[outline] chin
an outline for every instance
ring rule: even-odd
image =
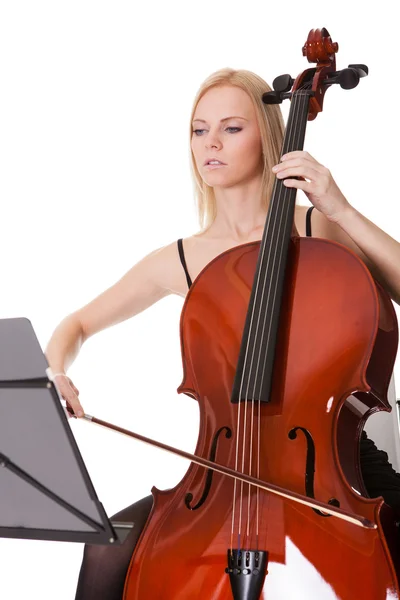
[[[233,173],[231,172],[226,172],[222,173],[223,169],[216,169],[213,171],[211,171],[203,174],[203,178],[206,182],[208,180],[212,181],[216,180],[221,181],[223,180],[226,181],[233,179],[233,176],[232,178]],[[234,179],[237,179],[237,175],[235,172],[234,176]]]

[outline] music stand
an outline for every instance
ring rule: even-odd
[[[98,498],[73,435],[58,392],[50,378],[52,374],[31,323],[27,318],[0,319],[0,537],[77,542],[93,544],[122,544],[134,525],[133,523],[111,522]]]

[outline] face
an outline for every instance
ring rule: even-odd
[[[209,89],[198,103],[195,112],[192,124],[192,136],[191,145],[196,165],[203,180],[210,186],[230,187],[237,184],[242,184],[262,174],[263,167],[261,138],[256,117],[256,113],[249,96],[242,89],[232,86],[222,86]],[[203,164],[210,159],[216,159],[225,164],[221,166],[210,166]]]

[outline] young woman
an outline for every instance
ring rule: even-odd
[[[263,93],[271,89],[265,81],[252,72],[227,68],[212,74],[201,86],[194,101],[190,126],[192,172],[195,184],[201,230],[190,237],[173,242],[152,252],[135,265],[116,283],[88,304],[64,319],[55,330],[44,353],[54,373],[64,373],[56,377],[57,388],[79,418],[83,413],[78,390],[66,373],[76,357],[83,342],[99,331],[134,316],[170,293],[185,297],[192,282],[212,259],[229,248],[260,239],[264,228],[274,177],[285,178],[284,185],[304,190],[312,207],[296,206],[294,224],[300,236],[311,235],[339,242],[355,252],[396,303],[400,305],[400,244],[371,222],[351,205],[341,192],[329,171],[306,152],[292,152],[280,158],[284,129],[284,125],[279,105],[265,106],[261,99]],[[152,504],[152,496],[148,496],[112,517],[117,520],[135,521],[135,526],[124,544],[119,547],[86,546],[75,600],[119,600],[122,596],[125,577],[131,556]],[[371,497],[382,495],[388,503],[400,509],[400,477],[388,463],[387,454],[380,450],[363,434],[361,445],[361,466],[366,487]],[[304,180],[290,179],[300,175]]]

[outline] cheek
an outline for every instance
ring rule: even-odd
[[[198,143],[195,142],[198,141],[194,138],[192,138],[190,146],[195,161],[197,165],[198,163],[199,158]]]
[[[262,150],[261,139],[258,137],[254,137],[248,142],[247,147],[247,151],[252,158],[257,161],[259,160],[260,154],[262,154]]]
[[[251,136],[244,136],[238,141],[237,148],[238,158],[243,161],[247,164],[252,163],[258,163],[262,152],[261,139],[258,137],[253,135]]]

